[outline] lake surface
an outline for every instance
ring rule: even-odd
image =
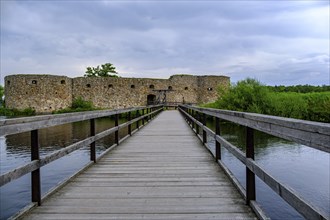
[[[329,154],[305,146],[280,139],[260,132],[256,132],[255,137],[256,148],[255,151],[255,160],[267,171],[278,180],[292,188],[308,201],[325,212],[329,214],[330,206],[330,175],[329,171],[330,163],[330,158]],[[40,130],[39,134],[40,150],[41,157],[85,138],[89,136],[89,123],[85,121]],[[70,176],[89,162],[89,146],[85,147],[68,155],[41,168],[42,195],[64,179]],[[0,173],[2,174],[30,161],[30,132],[25,133],[0,137]],[[31,198],[30,185],[30,173],[0,188],[0,219],[6,219],[30,203]],[[296,211],[289,206],[260,180],[256,177],[257,191],[257,200],[268,215],[273,219],[303,219]],[[244,152],[245,128],[229,123],[221,122],[222,135],[233,144],[240,147]],[[245,168],[242,163],[229,153],[226,149],[222,148],[222,159],[243,185],[245,187]],[[114,143],[114,134],[96,142],[97,152],[98,155]],[[96,119],[96,126],[97,132],[113,127],[115,122],[110,118]],[[211,150],[214,151],[214,140],[208,136],[208,144]],[[119,132],[121,137],[127,136],[127,128]],[[214,129],[214,121],[208,121],[208,125]]]

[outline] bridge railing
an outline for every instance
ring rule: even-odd
[[[49,193],[42,198],[41,195],[40,168],[51,162],[85,146],[90,146],[90,160],[92,161],[80,170],[83,170],[95,162],[120,143],[119,130],[128,127],[128,135],[121,139],[123,140],[132,134],[132,124],[136,122],[136,128],[139,129],[141,121],[142,126],[149,121],[163,109],[163,105],[155,105],[153,106],[129,108],[113,110],[106,110],[70,113],[54,115],[46,115],[30,117],[0,120],[0,136],[4,136],[14,134],[31,131],[31,162],[0,175],[0,187],[26,174],[31,173],[31,180],[32,202],[33,202],[32,206],[36,204],[40,205],[42,201]],[[81,121],[84,121],[89,119],[90,123],[90,136],[83,140],[79,141],[64,148],[49,154],[40,159],[39,152],[38,130],[64,124]],[[115,144],[109,148],[96,159],[95,141],[114,133],[115,135]],[[111,128],[96,134],[95,131],[95,119],[109,116],[114,116],[115,120],[115,126]],[[122,114],[126,114],[127,118],[127,122],[119,124],[119,116]],[[60,185],[55,188],[51,191],[55,191]],[[133,114],[136,116],[133,118]]]
[[[330,216],[316,208],[300,196],[292,189],[277,180],[268,173],[254,161],[254,130],[258,130],[281,138],[299,143],[329,153],[330,151],[330,124],[307,121],[280,117],[257,114],[197,107],[185,105],[180,105],[179,109],[183,114],[190,125],[205,145],[207,142],[207,134],[215,138],[215,159],[227,174],[246,201],[246,203],[252,207],[260,219],[268,218],[256,202],[256,195],[255,174],[275,192],[307,219],[329,219]],[[235,146],[222,137],[220,131],[220,119],[226,120],[246,127],[246,150],[245,154]],[[246,166],[246,185],[245,189],[221,160],[221,146],[226,148],[230,152]],[[215,132],[206,126],[206,116],[214,117],[216,125]],[[202,129],[202,137],[199,136],[199,129]]]

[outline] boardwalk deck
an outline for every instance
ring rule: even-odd
[[[165,111],[149,124],[108,154],[102,160],[85,171],[45,201],[43,205],[32,210],[24,219],[256,219],[253,213],[225,175],[185,122],[183,118],[178,111]]]

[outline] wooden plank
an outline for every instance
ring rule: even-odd
[[[301,214],[308,219],[330,219],[330,216],[307,202],[297,193],[293,190],[287,186],[279,182],[261,168],[253,159],[247,158],[244,155],[239,149],[225,140],[210,129],[202,125],[200,126],[204,129],[210,134],[218,141],[238,159],[250,170],[255,174],[270,187],[270,188],[287,202]],[[310,132],[305,131],[301,131],[294,137],[297,139],[303,139],[307,144],[307,139],[311,138],[310,139],[318,137],[321,138],[321,142],[327,140],[326,136],[318,134],[313,134]],[[230,172],[220,160],[219,162],[220,166],[224,169],[227,174],[232,180],[243,196],[246,197],[246,192],[239,183],[234,176],[232,176]],[[274,135],[277,131],[279,137],[284,135],[284,138],[288,139],[283,133],[287,132],[288,134],[292,133],[292,128],[282,127],[278,125],[271,125],[277,129],[273,129]],[[255,203],[257,202],[252,202],[253,209],[258,212],[258,216],[261,218],[265,218],[264,212],[259,212],[260,207]],[[182,110],[183,113],[192,120],[195,120],[186,112]],[[307,128],[311,129],[311,124],[308,124]],[[301,128],[301,124],[295,126]],[[324,134],[327,135],[325,131],[323,130]],[[246,126],[254,127],[250,125],[246,125]],[[288,125],[290,126],[294,127],[294,125]],[[232,122],[239,123],[234,121]],[[319,129],[323,129],[323,127]],[[311,142],[314,140],[310,140]]]
[[[29,220],[41,219],[48,220],[59,220],[63,219],[68,220],[66,219],[87,220],[93,219],[102,220],[133,220],[131,219],[141,220],[188,220],[186,219],[193,220],[218,219],[224,219],[228,220],[229,219],[233,220],[235,219],[240,220],[244,219],[245,220],[251,220],[257,218],[252,214],[248,213],[222,213],[216,212],[218,213],[213,213],[199,214],[195,213],[165,214],[144,214],[146,213],[140,214],[118,214],[120,213],[112,214],[101,214],[97,213],[89,214],[91,213],[80,214],[74,213],[58,214],[54,213],[50,215],[48,214],[44,214],[38,213],[27,217],[26,219]]]
[[[44,202],[43,206],[35,208],[25,219],[142,219],[256,219],[250,207],[246,206],[245,202],[230,182],[228,178],[218,166],[211,156],[184,122],[182,118],[177,111],[165,111],[147,126],[142,129],[111,152],[103,157],[101,161],[88,169]],[[176,135],[174,131],[180,131]]]
[[[208,206],[212,206],[218,208],[218,206],[231,204],[232,205],[239,204],[244,206],[244,202],[241,198],[235,199],[237,198],[155,198],[131,198],[129,199],[125,198],[113,199],[111,200],[98,198],[86,199],[83,200],[79,199],[66,199],[58,200],[56,196],[55,198],[50,199],[42,204],[45,206],[60,206],[81,207],[79,206],[91,207],[91,205],[101,207],[122,206],[148,207],[155,206],[203,206],[201,207]]]

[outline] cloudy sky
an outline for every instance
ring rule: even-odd
[[[203,1],[172,0],[126,1],[77,0],[73,1],[56,0],[42,1],[23,1],[1,0],[1,85],[6,75],[24,73],[65,75],[73,77],[83,75],[87,66],[93,66],[109,62],[114,64],[122,77],[143,77],[166,78],[173,74],[216,75],[230,75],[232,83],[251,76],[268,85],[283,85],[306,84],[321,85],[330,83],[329,62],[329,1],[304,0],[248,1],[227,1],[223,0]]]

